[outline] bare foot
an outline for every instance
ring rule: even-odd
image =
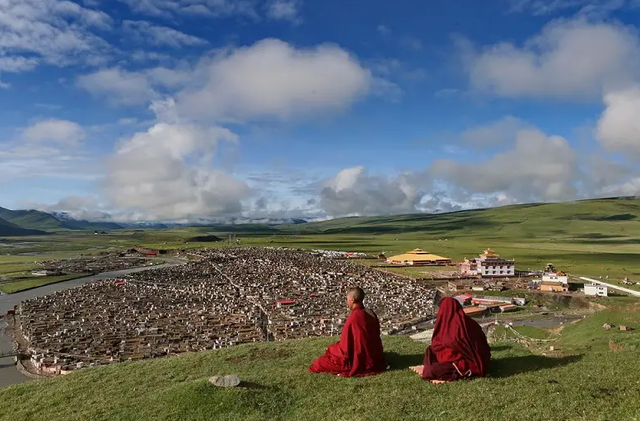
[[[441,380],[430,380],[431,383],[436,385],[440,384],[447,383],[447,381]]]
[[[410,370],[418,374],[418,375],[422,375],[423,369],[424,371],[424,366],[422,365],[418,365],[420,366],[413,366],[409,367]]]

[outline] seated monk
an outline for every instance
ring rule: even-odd
[[[364,291],[359,287],[349,289],[347,296],[347,305],[351,309],[351,313],[345,322],[339,342],[328,347],[325,354],[316,360],[309,368],[309,372],[321,372],[335,374],[346,377],[357,377],[378,374],[386,369],[386,363],[383,353],[383,348],[380,336],[380,325],[376,314],[371,310],[365,309],[363,305]]]
[[[479,324],[465,314],[462,306],[455,299],[447,297],[442,299],[438,311],[431,344],[427,347],[424,359],[424,365],[409,368],[423,377],[422,378],[436,384],[477,376],[482,377],[487,376],[491,354],[486,337]]]

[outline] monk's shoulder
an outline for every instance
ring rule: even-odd
[[[351,313],[350,317],[353,317],[354,319],[363,320],[373,319],[378,320],[378,317],[376,313],[372,310],[371,309],[359,308],[360,309],[356,309]]]
[[[372,310],[367,308],[367,309],[364,310],[368,315],[376,319],[378,319],[378,317],[376,313]]]

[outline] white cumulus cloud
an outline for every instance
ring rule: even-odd
[[[563,20],[551,22],[537,35],[529,39],[521,47],[507,41],[484,48],[478,52],[471,49],[466,52],[466,65],[471,86],[476,89],[507,97],[553,98],[575,100],[590,100],[600,98],[603,93],[628,86],[638,77],[640,69],[640,43],[635,28],[608,22],[593,22],[581,19],[567,21]]]
[[[524,121],[512,116],[506,116],[498,120],[483,125],[472,127],[463,131],[460,135],[460,139],[466,144],[482,148],[492,146],[503,145],[510,142],[514,139],[517,132],[528,126]]]
[[[219,127],[206,127],[159,121],[146,131],[137,133],[119,145],[114,155],[108,159],[106,177],[103,181],[103,189],[111,205],[130,212],[145,215],[148,219],[159,220],[196,219],[238,214],[242,211],[241,201],[250,195],[250,190],[244,181],[238,180],[230,175],[211,167],[211,161],[219,141],[236,141],[236,136],[226,129]]]
[[[275,39],[265,39],[251,46],[235,49],[200,63],[197,75],[201,75],[200,82],[177,95],[177,102],[181,112],[206,118],[225,118],[236,119],[270,117],[287,118],[297,114],[328,110],[343,109],[370,91],[373,79],[371,73],[359,63],[357,59],[341,48],[331,45],[323,45],[313,48],[296,48],[285,42]]]
[[[320,191],[320,206],[327,215],[332,216],[369,215],[408,213],[416,211],[416,207],[424,194],[420,192],[425,186],[418,183],[414,176],[402,174],[394,177],[386,177],[367,174],[365,167],[358,166],[341,170],[333,177],[324,181]]]
[[[157,97],[157,93],[148,78],[144,73],[136,72],[131,72],[118,68],[110,68],[101,70],[88,74],[79,76],[76,82],[77,86],[88,91],[93,95],[107,98],[112,104],[131,105],[136,105],[145,104]]]
[[[175,68],[157,67],[132,72],[119,67],[103,69],[77,78],[77,85],[95,95],[107,98],[113,104],[132,105],[148,103],[165,95],[174,95],[180,115],[184,118],[207,121],[244,120],[275,117],[283,119],[317,112],[342,110],[369,93],[395,98],[400,94],[398,86],[384,79],[376,77],[354,57],[341,48],[331,45],[322,45],[312,48],[296,48],[281,40],[267,39],[248,47],[229,49],[204,58],[195,64],[182,63]]]
[[[524,129],[517,132],[513,149],[496,154],[483,162],[476,163],[458,162],[451,160],[436,160],[429,169],[431,176],[444,182],[455,189],[460,189],[470,196],[477,193],[486,194],[503,194],[516,201],[563,200],[573,199],[578,195],[575,183],[579,176],[576,154],[567,140],[559,136],[549,136],[536,129]]]
[[[86,138],[86,132],[81,126],[74,122],[66,120],[54,119],[49,119],[38,122],[33,125],[28,127],[22,132],[22,138],[28,141],[39,142],[46,141],[64,144],[76,144]]]
[[[596,135],[603,147],[611,151],[626,154],[630,154],[636,157],[640,157],[640,86],[636,86],[626,90],[612,92],[605,95],[604,100],[606,107],[599,119],[596,130]]]

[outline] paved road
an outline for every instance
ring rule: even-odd
[[[104,273],[43,286],[38,288],[13,294],[6,294],[0,295],[0,315],[4,315],[9,310],[23,301],[76,287],[96,280],[113,278],[129,274],[150,270],[154,270],[179,265],[185,262],[175,259],[162,258],[167,263],[155,266],[147,266],[139,268],[128,269]],[[16,369],[13,363],[13,357],[0,358],[0,388],[29,380],[31,379],[19,373]],[[0,353],[7,352],[12,350],[12,341],[5,329],[6,323],[0,318]]]
[[[580,280],[594,283],[607,286],[609,288],[611,288],[628,294],[633,296],[640,297],[640,291],[634,290],[617,285],[590,278],[584,277],[579,277]]]

